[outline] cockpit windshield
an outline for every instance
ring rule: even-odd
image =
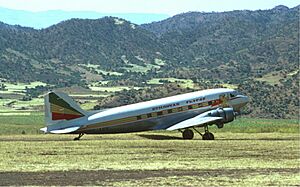
[[[234,91],[229,94],[231,98],[235,97],[240,94],[236,91]]]

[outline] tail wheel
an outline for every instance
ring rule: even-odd
[[[185,129],[182,134],[183,135],[183,139],[193,139],[194,135],[194,132],[193,131],[189,129]]]

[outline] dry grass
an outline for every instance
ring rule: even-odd
[[[298,120],[237,119],[234,123],[229,124],[222,129],[210,128],[215,134],[216,141],[203,141],[199,135],[195,134],[195,140],[182,140],[179,132],[156,131],[125,134],[99,135],[86,135],[79,141],[71,140],[77,135],[52,135],[36,134],[38,129],[43,126],[43,117],[40,113],[30,116],[1,116],[0,157],[0,185],[87,185],[140,186],[204,186],[246,186],[279,185],[284,186],[299,185],[300,160],[299,155],[300,149]],[[260,132],[268,128],[271,133],[253,133]],[[21,129],[26,130],[26,135],[21,135]],[[15,178],[23,179],[18,184]],[[279,133],[282,131],[294,133]],[[243,133],[245,128],[248,133]]]
[[[268,182],[273,185],[296,185],[299,180],[299,154],[300,150],[299,143],[299,134],[263,133],[254,134],[236,133],[222,133],[216,134],[217,141],[202,141],[199,136],[194,140],[188,141],[179,139],[181,134],[174,132],[159,132],[112,135],[87,135],[80,141],[72,141],[73,135],[31,135],[15,136],[4,135],[0,136],[1,143],[0,156],[0,171],[31,172],[60,171],[125,171],[149,172],[149,176],[140,179],[104,180],[100,178],[93,179],[87,184],[118,185],[128,185],[132,186],[141,185],[189,185],[193,186],[204,185],[230,185],[234,184],[243,185],[264,185]],[[183,176],[172,172],[168,175],[162,175],[167,171],[177,171],[186,172]],[[159,173],[153,176],[150,171],[155,171]]]

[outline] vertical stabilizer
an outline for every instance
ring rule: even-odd
[[[49,92],[45,97],[45,116],[46,124],[47,126],[58,123],[59,122],[67,120],[70,120],[82,117],[86,115],[86,112],[80,108],[80,106],[70,97],[66,94],[59,92]]]

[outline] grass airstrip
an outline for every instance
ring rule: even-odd
[[[262,119],[240,118],[222,129],[210,128],[215,135],[216,141],[203,141],[199,135],[195,134],[195,140],[182,140],[179,132],[156,131],[125,134],[103,135],[84,135],[80,141],[71,140],[77,135],[51,135],[40,134],[38,129],[43,127],[43,115],[39,113],[33,113],[29,115],[0,115],[0,185],[89,185],[122,186],[156,186],[160,185],[167,186],[276,186],[295,186],[300,185],[300,164],[299,124],[299,120],[276,120]]]

